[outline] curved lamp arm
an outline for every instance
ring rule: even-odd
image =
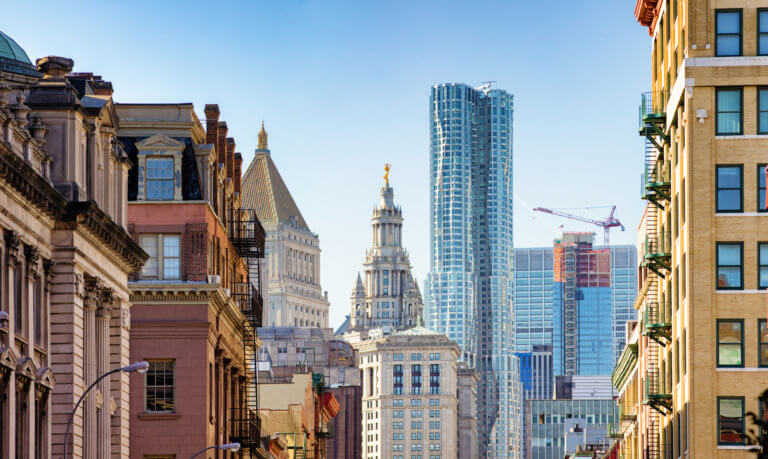
[[[146,372],[149,367],[149,363],[145,361],[141,361],[121,368],[114,369],[102,375],[93,382],[80,397],[73,410],[70,415],[65,434],[64,455],[64,459],[66,459],[68,454],[69,438],[69,432],[74,416],[82,402],[90,390],[102,380],[108,376],[121,371],[124,372],[137,372],[142,373]]]
[[[205,448],[199,451],[192,456],[191,455],[191,459],[193,459],[209,449],[213,449],[215,448],[223,450],[230,450],[234,452],[238,451],[240,448],[240,443],[236,442],[232,443],[210,446]]]

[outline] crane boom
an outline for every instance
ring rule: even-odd
[[[610,214],[606,219],[602,220],[591,219],[577,215],[551,209],[539,207],[532,209],[535,211],[545,213],[591,224],[601,227],[604,231],[604,245],[607,249],[610,244],[610,229],[616,227],[620,227],[622,231],[625,231],[625,227],[614,215],[617,206],[612,206]]]

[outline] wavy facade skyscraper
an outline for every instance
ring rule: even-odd
[[[505,91],[486,87],[475,89],[465,84],[447,83],[432,87],[430,101],[430,271],[427,281],[428,306],[425,315],[429,327],[446,335],[460,345],[463,360],[480,372],[481,378],[478,390],[478,428],[481,451],[488,457],[519,457],[521,453],[521,394],[519,378],[519,360],[514,354],[514,323],[512,311],[513,287],[513,151],[512,146],[513,96]]]

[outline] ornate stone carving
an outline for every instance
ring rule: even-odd
[[[101,299],[101,286],[100,281],[96,278],[87,274],[86,273],[84,277],[85,283],[84,287],[85,293],[85,307],[90,309],[94,309],[98,307]]]
[[[100,304],[95,314],[100,317],[111,317],[112,309],[113,304],[115,303],[117,299],[112,289],[106,287],[102,287],[99,294]]]
[[[31,110],[28,106],[24,103],[26,99],[24,93],[20,92],[17,97],[17,103],[10,107],[14,117],[17,122],[20,126],[26,125],[27,117]]]
[[[39,265],[40,255],[39,251],[36,247],[29,245],[24,245],[24,251],[27,262],[27,276],[33,279],[38,278],[40,274]]]
[[[30,117],[31,119],[31,123],[29,127],[29,131],[35,139],[40,145],[44,145],[46,141],[45,136],[48,130],[44,123],[40,114],[34,114]]]
[[[0,80],[0,110],[6,111],[9,109],[7,108],[8,104],[7,95],[11,92],[11,88],[2,80]]]
[[[50,291],[52,287],[54,276],[55,278],[55,261],[51,259],[43,259],[43,267],[46,281],[45,288]]]
[[[130,330],[130,311],[126,308],[121,308],[120,311],[121,327],[126,330]]]
[[[10,266],[14,266],[18,263],[20,259],[21,247],[21,238],[19,234],[13,231],[7,230],[5,232],[5,240],[6,248],[8,255],[8,262]]]

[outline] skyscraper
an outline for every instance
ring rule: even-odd
[[[505,91],[485,87],[474,89],[466,84],[446,83],[432,87],[430,101],[431,154],[430,159],[430,272],[427,280],[429,303],[426,314],[428,325],[457,342],[461,349],[461,359],[478,369],[481,377],[478,389],[478,426],[481,450],[489,457],[518,457],[521,451],[519,441],[521,422],[519,360],[514,354],[514,325],[512,311],[513,282],[512,143],[513,97]]]

